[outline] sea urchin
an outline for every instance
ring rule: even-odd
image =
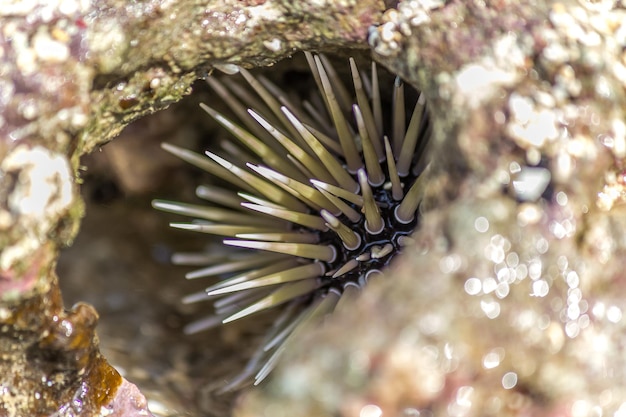
[[[280,353],[303,325],[331,312],[347,299],[353,297],[368,280],[377,275],[406,244],[418,221],[417,214],[424,188],[421,174],[427,165],[424,156],[429,131],[422,96],[417,100],[407,127],[403,82],[397,79],[393,88],[390,140],[385,134],[383,108],[376,65],[372,64],[371,78],[360,73],[352,58],[350,64],[356,101],[351,95],[325,57],[306,53],[306,57],[319,91],[311,100],[294,105],[283,91],[263,77],[255,78],[243,68],[238,70],[261,100],[235,83],[222,83],[211,77],[206,80],[247,128],[243,128],[207,105],[201,107],[246,147],[242,148],[226,142],[226,158],[207,150],[206,157],[167,143],[162,145],[165,150],[221,179],[233,187],[199,186],[196,191],[198,196],[215,204],[211,206],[156,200],[152,204],[157,209],[195,218],[191,223],[171,223],[172,227],[227,237],[223,242],[230,250],[217,253],[181,253],[174,256],[174,263],[203,267],[187,274],[187,278],[218,277],[222,279],[202,292],[184,298],[185,303],[214,299],[215,314],[187,326],[186,331],[192,333],[284,304],[285,308],[242,374],[228,385],[232,388],[254,376],[255,384],[263,380],[275,365]]]

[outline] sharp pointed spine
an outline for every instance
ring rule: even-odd
[[[314,202],[308,199],[297,191],[287,185],[283,182],[279,181],[275,175],[271,174],[276,172],[266,167],[249,164],[247,166],[262,177],[269,181],[273,184],[285,191],[297,199],[307,206],[315,210],[319,210],[321,207]],[[299,210],[299,212],[309,211],[307,210]],[[296,160],[291,162],[297,162]]]
[[[250,150],[268,164],[276,166],[281,164],[284,159],[262,141],[217,111],[203,103],[199,106],[206,112]],[[283,167],[288,170],[290,167]]]
[[[350,111],[352,100],[351,96],[344,84],[339,77],[336,72],[333,66],[325,55],[321,54],[318,57],[321,62],[324,69],[327,75],[329,80],[335,91],[335,96],[339,105],[343,112],[347,113]]]
[[[257,78],[265,88],[271,92],[273,96],[277,98],[281,106],[284,106],[292,110],[293,113],[297,115],[298,118],[309,123],[313,121],[306,117],[300,106],[297,106],[287,98],[287,94],[282,89],[272,82],[267,78],[261,75]]]
[[[246,269],[260,267],[278,259],[274,256],[269,258],[267,255],[258,255],[256,256],[250,256],[243,259],[229,262],[220,263],[187,273],[185,276],[188,279],[194,279],[241,271]]]
[[[364,170],[360,169],[357,173],[362,192],[364,203],[363,209],[366,220],[365,223],[365,227],[369,234],[376,235],[381,233],[384,228],[384,223],[368,182],[367,176]]]
[[[264,287],[265,288],[258,288],[229,294],[222,298],[221,298],[214,302],[215,312],[225,318],[237,313],[247,306],[255,303],[267,296],[276,289]]]
[[[255,233],[266,232],[269,228],[254,227],[238,225],[218,224],[205,224],[183,223],[170,223],[170,227],[183,230],[186,230],[215,235],[229,237],[234,237],[237,235],[245,233]]]
[[[242,203],[242,206],[286,221],[302,225],[303,226],[322,231],[328,230],[328,228],[320,217],[316,216],[288,210],[274,208],[250,203]]]
[[[332,229],[338,235],[342,242],[345,248],[349,250],[354,250],[358,248],[362,243],[360,235],[351,230],[328,211],[322,210],[320,213],[322,217],[326,222],[326,225]]]
[[[357,261],[362,262],[369,261],[371,258],[371,253],[369,252],[365,252],[355,258]]]
[[[422,173],[413,184],[400,204],[394,209],[394,216],[397,221],[403,224],[408,224],[415,218],[415,214],[424,194],[425,182],[426,173]]]
[[[315,322],[325,315],[333,311],[339,299],[338,295],[333,292],[329,292],[326,296],[308,309],[299,319],[297,324],[289,335],[261,369],[255,376],[255,380],[254,384],[257,385],[264,380],[275,366],[279,357],[280,357],[288,344],[293,340],[299,337],[299,333],[310,327],[308,327],[311,323]]]
[[[363,87],[363,81],[362,81],[354,59],[351,57],[349,59],[358,106],[362,113],[365,126],[369,137],[375,150],[379,161],[383,160],[385,156],[381,145],[379,133],[376,128],[375,120],[365,91]]]
[[[213,315],[193,322],[185,326],[183,330],[185,334],[189,335],[196,334],[200,332],[216,327],[222,324],[224,317],[217,315]]]
[[[302,244],[300,243],[283,243],[251,241],[231,240],[223,240],[225,245],[235,246],[245,248],[269,251],[306,258],[319,260],[328,262],[332,262],[336,259],[337,255],[336,249],[331,245]]]
[[[311,263],[265,276],[256,279],[222,287],[206,293],[209,296],[219,295],[248,290],[250,289],[276,285],[296,281],[322,276],[325,272],[325,266],[320,262],[313,262]]]
[[[371,66],[372,78],[372,105],[374,118],[378,134],[377,137],[383,137],[384,128],[383,124],[382,105],[379,85],[379,81],[376,62],[372,62]]]
[[[351,259],[337,270],[333,273],[332,278],[337,278],[353,270],[357,267],[358,267],[359,263],[356,259]]]
[[[222,323],[228,323],[250,315],[263,310],[279,305],[285,302],[310,292],[319,285],[319,281],[315,279],[310,279],[308,280],[300,281],[282,286],[269,295],[254,303],[234,314],[224,319]]]
[[[329,79],[319,57],[314,57],[315,62],[319,72],[323,87],[323,91],[326,96],[332,118],[338,133],[341,145],[345,155],[349,172],[356,172],[362,165],[357,149],[345,119],[338,104]]]
[[[397,165],[398,169],[398,173],[402,178],[408,175],[414,155],[421,127],[421,122],[423,114],[425,102],[424,95],[421,93],[416,104],[400,150],[398,154],[398,161]]]
[[[207,201],[212,202],[234,209],[240,209],[240,203],[243,201],[233,191],[210,185],[201,185],[197,187],[195,192],[197,197]]]
[[[279,142],[287,151],[316,176],[326,181],[332,180],[332,177],[322,164],[319,163],[310,156],[307,152],[270,124],[253,110],[249,110],[249,114]]]
[[[338,208],[340,212],[350,219],[351,223],[356,223],[360,221],[362,216],[355,210],[347,204],[337,197],[331,194],[322,188],[318,188],[318,191],[328,199],[332,204]]]
[[[236,194],[246,201],[242,201],[240,204],[240,207],[244,207],[243,204],[245,202],[253,203],[254,204],[263,206],[276,209],[286,210],[286,207],[268,201],[247,193],[240,192]]]
[[[298,325],[301,318],[308,313],[306,309],[297,316],[297,317],[287,324],[280,330],[273,335],[262,347],[262,352],[269,352],[273,348],[280,344],[290,335],[294,328]]]
[[[217,289],[244,282],[251,280],[277,272],[292,268],[300,264],[299,260],[293,257],[284,257],[281,259],[277,259],[270,265],[241,273],[227,279],[221,281],[205,289],[205,294]]]
[[[393,153],[389,142],[387,137],[385,135],[384,141],[387,158],[388,171],[392,189],[392,198],[396,201],[401,201],[404,195],[401,182],[398,173],[394,159]]]
[[[223,260],[223,255],[219,254],[209,253],[203,252],[199,253],[195,252],[190,253],[186,252],[177,252],[172,255],[171,260],[172,264],[176,265],[195,266],[202,266]]]
[[[287,193],[266,182],[213,153],[206,151],[206,155],[225,168],[252,186],[258,192],[272,201],[279,204],[294,210],[301,211],[306,211],[306,206],[305,205]]]
[[[251,226],[252,225],[263,225],[263,219],[243,213],[235,212],[226,209],[216,208],[199,205],[175,202],[164,200],[152,200],[152,206],[156,209],[163,211],[216,222],[238,224]],[[283,221],[272,222],[273,226]]]
[[[251,93],[251,89],[241,84],[234,82],[228,84],[229,89],[241,100],[248,109],[255,109],[256,112],[262,115],[269,122],[278,127],[281,123],[280,121],[267,106],[263,100]]]
[[[251,74],[246,70],[242,68],[240,72],[246,80],[262,99],[266,104],[272,112],[289,131],[290,134],[297,136],[297,132],[292,128],[286,120],[284,116],[280,111],[281,105],[263,85]]]
[[[354,192],[347,191],[346,189],[339,187],[313,179],[309,181],[317,188],[324,190],[336,196],[346,200],[360,207],[363,206],[363,198],[359,195]],[[361,188],[357,188],[358,191]]]
[[[344,156],[344,154],[339,143],[331,137],[320,131],[314,128],[313,126],[303,123],[303,126],[317,138],[323,145],[336,154],[342,157]]]
[[[357,184],[336,159],[319,141],[315,136],[305,128],[297,118],[286,108],[282,108],[283,111],[288,119],[296,128],[300,134],[324,165],[333,178],[337,181],[337,183],[347,190],[352,191],[358,188]]]
[[[276,233],[239,233],[231,237],[235,237],[244,240],[257,240],[275,242],[304,243],[318,243],[319,239],[318,235],[314,233],[306,233],[294,232],[290,233],[286,232]]]
[[[246,190],[253,191],[251,187],[242,180],[207,157],[177,146],[165,142],[161,144],[162,149],[179,158],[207,172],[234,185],[242,188]]]
[[[377,156],[370,137],[365,127],[361,111],[358,105],[354,105],[353,110],[362,142],[364,159],[365,159],[365,164],[368,175],[368,180],[371,185],[376,187],[382,185],[385,179],[378,156]]]
[[[227,89],[225,85],[219,81],[214,77],[208,77],[206,81],[209,86],[226,102],[228,106],[235,114],[239,120],[243,122],[250,131],[258,138],[267,139],[268,135],[256,124],[247,117],[246,107]]]
[[[393,107],[393,149],[395,153],[399,153],[404,139],[406,122],[405,108],[404,91],[403,81],[398,76],[394,84]]]
[[[275,171],[262,167],[255,167],[261,175],[273,181],[277,181],[292,190],[298,195],[304,197],[306,203],[314,203],[316,211],[322,208],[337,214],[337,208],[317,190],[317,189],[306,184],[301,183]]]

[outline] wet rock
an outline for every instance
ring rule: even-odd
[[[0,6],[0,356],[0,415],[148,415],[144,399],[100,356],[94,330],[98,317],[92,308],[82,304],[67,312],[60,301],[54,268],[60,247],[71,244],[85,210],[78,188],[80,157],[115,137],[131,121],[166,107],[191,92],[191,83],[214,68],[227,69],[234,64],[246,66],[269,65],[299,49],[334,49],[351,46],[363,48],[368,27],[379,20],[383,6],[377,2],[340,1],[305,4],[277,1],[166,2],[162,1],[137,3],[114,0],[94,3],[68,0],[39,2],[10,2]]]
[[[271,383],[249,396],[237,415],[453,416],[571,416],[620,414],[624,409],[624,359],[620,353],[624,332],[624,272],[623,179],[625,128],[624,27],[625,9],[616,2],[523,2],[406,1],[384,15],[382,24],[368,36],[376,58],[426,93],[435,137],[426,205],[414,249],[349,311],[306,336],[282,365]]]

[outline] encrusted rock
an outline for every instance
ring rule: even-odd
[[[452,416],[563,416],[620,415],[626,410],[622,345],[625,327],[624,270],[625,232],[623,223],[625,114],[624,43],[626,9],[616,1],[516,2],[406,1],[386,12],[381,25],[368,36],[376,58],[422,90],[427,97],[436,145],[433,150],[429,186],[430,203],[425,203],[421,229],[415,234],[415,255],[406,257],[350,310],[308,336],[282,365],[272,383],[249,396],[237,415]]]
[[[268,65],[299,49],[333,49],[363,46],[369,25],[381,23],[368,34],[375,58],[423,91],[428,101],[435,141],[422,227],[415,237],[414,255],[404,257],[381,283],[367,290],[354,308],[309,334],[283,363],[272,382],[250,395],[239,409],[240,416],[321,415],[361,416],[402,415],[506,416],[511,415],[557,416],[620,415],[626,410],[622,341],[624,333],[625,210],[626,102],[626,12],[623,1],[573,1],[552,2],[407,0],[381,17],[382,3],[353,1],[145,2],[12,2],[0,7],[0,301],[0,415],[139,415],[148,413],[144,399],[101,358],[93,330],[98,316],[86,304],[64,311],[53,270],[59,247],[72,241],[83,210],[76,183],[80,156],[113,138],[129,121],[168,106],[189,92],[192,81],[214,68],[229,72],[233,65]]]
[[[78,185],[80,156],[114,138],[130,121],[164,108],[191,92],[191,83],[214,68],[227,69],[234,64],[247,66],[269,65],[299,49],[361,47],[369,26],[379,20],[384,5],[375,1],[349,1],[305,3],[286,1],[160,1],[146,2],[61,0],[57,1],[5,1],[0,8],[0,352],[0,416],[53,415],[149,415],[144,398],[99,356],[94,329],[98,317],[93,309],[82,304],[67,313],[61,305],[54,268],[60,247],[71,244],[84,211]]]

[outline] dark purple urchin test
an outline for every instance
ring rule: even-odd
[[[231,189],[202,184],[195,193],[212,205],[199,205],[160,200],[152,202],[156,209],[193,217],[191,223],[172,223],[171,227],[227,237],[222,241],[228,250],[218,253],[181,253],[174,256],[174,263],[202,267],[187,274],[187,278],[213,277],[217,281],[203,291],[184,298],[185,303],[212,300],[214,314],[187,326],[186,333],[194,333],[282,305],[283,310],[243,372],[223,389],[232,389],[251,381],[258,384],[270,373],[281,353],[301,328],[338,308],[347,299],[354,297],[369,280],[379,275],[409,240],[418,223],[418,209],[424,190],[422,173],[429,163],[425,157],[429,133],[423,97],[417,100],[407,126],[403,83],[397,78],[393,88],[389,137],[385,132],[383,108],[376,65],[372,64],[371,77],[361,75],[354,61],[350,58],[354,95],[345,87],[326,58],[307,53],[306,57],[318,90],[309,101],[291,102],[286,93],[263,77],[256,78],[244,69],[239,70],[252,89],[246,90],[236,83],[209,78],[207,82],[228,105],[245,129],[205,104],[201,107],[237,139],[242,147],[230,141],[220,155],[208,150],[205,156],[168,144],[162,144],[165,150],[232,185]]]

